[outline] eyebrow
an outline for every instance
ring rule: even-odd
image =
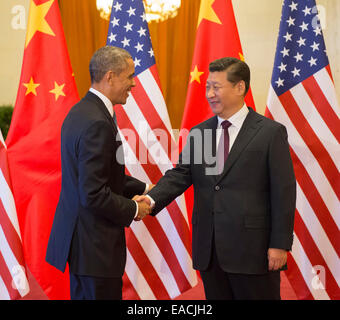
[[[220,84],[221,86],[221,83],[217,81],[211,81],[207,80],[206,83],[207,84]]]

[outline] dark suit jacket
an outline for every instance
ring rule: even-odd
[[[293,238],[293,228],[296,194],[296,184],[287,139],[287,133],[284,126],[260,115],[249,108],[249,112],[237,137],[231,149],[222,174],[218,175],[208,175],[207,171],[217,164],[211,162],[208,157],[199,163],[200,155],[204,155],[204,151],[212,150],[212,155],[216,156],[216,139],[217,117],[211,118],[195,127],[191,131],[185,147],[175,168],[168,171],[151,191],[149,195],[155,200],[156,204],[153,214],[157,213],[183,192],[192,184],[194,188],[194,205],[192,218],[193,236],[193,264],[195,269],[204,270],[208,267],[211,255],[213,234],[220,265],[224,271],[232,273],[261,274],[268,272],[267,249],[274,248],[291,249]],[[198,132],[203,136],[203,132],[212,132],[212,139],[196,143],[189,143]]]
[[[133,195],[143,193],[145,189],[145,184],[131,177],[125,175],[125,166],[115,157],[118,149],[122,151],[121,142],[116,139],[117,129],[110,114],[102,101],[94,94],[89,92],[82,100],[72,108],[63,123],[61,134],[62,186],[59,200],[47,249],[46,261],[63,272],[68,260],[71,273],[75,274],[100,277],[118,277],[123,275],[126,259],[126,248],[124,227],[128,227],[133,220],[136,210],[136,204],[130,199]]]

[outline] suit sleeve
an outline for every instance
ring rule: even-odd
[[[135,178],[130,176],[126,176],[125,186],[123,191],[123,195],[128,198],[130,199],[134,196],[136,195],[140,195],[144,193],[146,187],[146,183],[144,183],[139,180]]]
[[[269,247],[282,249],[291,250],[293,239],[294,217],[296,202],[296,183],[291,156],[290,155],[287,132],[285,126],[280,126],[273,136],[269,149],[270,190],[271,206],[271,222],[272,224],[270,242]]]
[[[112,130],[109,124],[104,121],[98,121],[91,124],[82,134],[79,142],[78,151],[78,166],[79,178],[78,176],[80,202],[82,206],[95,214],[100,215],[110,220],[114,223],[121,226],[129,226],[133,220],[136,210],[136,206],[135,202],[120,195],[113,193],[108,184],[108,180],[111,173],[113,157],[115,156],[115,150],[113,145]]]
[[[191,166],[191,144],[189,143],[190,139],[190,134],[189,136],[186,145],[179,157],[179,160],[177,164],[174,168],[167,171],[164,176],[160,179],[156,185],[148,194],[155,202],[155,206],[151,214],[151,215],[155,215],[180,195],[188,188],[192,185]]]

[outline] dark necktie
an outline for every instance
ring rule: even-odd
[[[112,119],[113,117],[114,127],[117,132],[116,135],[115,139],[116,137],[116,141],[122,142],[120,141],[122,141],[119,133],[116,114],[114,111],[113,115]]]
[[[221,124],[222,129],[223,131],[220,138],[217,151],[217,164],[218,174],[221,174],[223,171],[224,165],[228,157],[229,151],[229,136],[228,129],[231,125],[231,124],[228,120],[224,120]]]
[[[116,126],[117,128],[117,119],[115,111],[113,114],[113,119],[114,123]]]

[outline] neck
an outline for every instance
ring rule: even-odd
[[[106,89],[105,91],[105,87],[100,83],[93,83],[92,82],[91,87],[94,89],[98,91],[104,95],[109,99],[112,100],[109,98],[109,94],[108,94]]]
[[[241,102],[233,107],[227,110],[224,110],[224,112],[220,114],[218,114],[219,117],[224,119],[225,120],[229,119],[231,117],[240,110],[243,106],[244,105],[244,101]]]
[[[102,85],[99,84],[101,83],[92,83],[91,86],[92,88],[102,93],[103,94],[105,94],[105,91]]]

